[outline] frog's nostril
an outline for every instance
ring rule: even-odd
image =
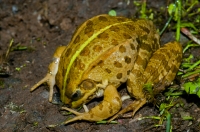
[[[80,99],[81,97],[81,92],[82,91],[78,90],[74,93],[73,94],[71,98],[71,99],[75,101],[76,100]]]

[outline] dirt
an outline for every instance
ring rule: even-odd
[[[82,121],[63,126],[59,126],[51,129],[47,128],[47,125],[59,123],[69,118],[69,116],[64,116],[60,110],[61,105],[56,105],[48,102],[48,96],[49,94],[47,86],[44,85],[30,94],[30,88],[47,73],[48,65],[56,48],[61,45],[66,45],[69,43],[73,33],[79,24],[87,20],[87,19],[99,14],[107,14],[112,9],[116,10],[118,15],[122,15],[128,17],[138,17],[139,12],[137,7],[131,3],[127,6],[127,1],[117,0],[103,0],[99,1],[87,0],[60,0],[59,2],[54,0],[37,0],[33,1],[21,0],[0,0],[0,53],[2,54],[6,52],[11,39],[14,39],[13,47],[16,47],[17,45],[26,46],[27,50],[14,51],[10,52],[8,61],[9,65],[9,77],[1,77],[0,82],[3,83],[0,87],[0,129],[2,132],[23,131],[32,132],[30,131],[44,132],[55,131],[60,132],[69,131],[67,132],[80,131],[88,132],[91,131],[129,132],[146,131],[166,131],[166,121],[163,122],[163,126],[157,127],[152,127],[156,124],[158,124],[158,120],[150,119],[136,120],[138,117],[159,115],[159,109],[151,105],[146,105],[137,112],[134,119],[119,119],[117,124],[99,124]],[[192,96],[184,96],[179,98],[179,101],[184,105],[181,107],[173,107],[170,111],[172,114],[172,121],[173,131],[180,132],[188,131],[192,132],[196,132],[200,130],[200,110],[199,106],[200,99]],[[147,7],[159,12],[160,7],[166,8],[167,2],[153,0],[147,4]],[[173,34],[170,32],[166,32],[162,38],[162,42],[167,42],[173,40]],[[181,113],[186,113],[193,117],[193,120],[183,120],[181,117]],[[166,17],[156,25],[159,29],[163,26],[168,18]],[[58,94],[56,90],[54,96]]]

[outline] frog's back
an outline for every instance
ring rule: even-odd
[[[143,44],[143,48],[147,48],[144,50],[156,50],[159,46],[159,38],[155,37],[156,31],[151,21],[140,19],[136,19],[132,20],[127,18],[121,17],[114,17],[107,15],[101,15],[92,18],[88,20],[79,27],[74,34],[72,39],[70,43],[62,55],[61,62],[65,62],[59,65],[59,69],[61,68],[66,73],[59,73],[58,71],[58,76],[63,76],[66,80],[70,78],[71,79],[67,81],[76,85],[76,83],[80,83],[82,79],[87,78],[88,76],[92,77],[91,72],[96,66],[107,66],[103,69],[108,73],[113,70],[113,66],[117,65],[119,69],[128,68],[127,72],[129,72],[134,63],[139,49],[139,45]],[[110,53],[117,53],[113,56],[112,58]],[[104,61],[107,57],[111,57],[106,61]],[[120,78],[122,74],[118,74],[118,78]],[[121,67],[122,63],[123,64],[128,64]],[[118,61],[120,60],[124,61],[125,63]],[[127,63],[125,61],[125,60],[129,62]],[[110,67],[107,65],[111,65]]]

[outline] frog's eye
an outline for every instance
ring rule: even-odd
[[[80,89],[89,90],[95,87],[95,85],[93,81],[88,79],[89,80],[84,80],[81,84],[80,86],[82,88]]]
[[[73,94],[71,98],[71,99],[75,101],[76,100],[80,99],[82,96],[81,97],[81,92],[82,91],[78,90],[74,93]]]

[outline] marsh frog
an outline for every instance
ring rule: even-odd
[[[145,83],[151,83],[153,87],[153,93],[157,94],[172,82],[179,68],[182,56],[182,45],[178,42],[170,42],[162,47],[160,48],[159,36],[154,25],[153,25],[152,21],[144,19],[129,19],[124,17],[104,15],[98,15],[84,22],[75,32],[70,42],[67,46],[61,46],[56,50],[51,63],[50,63],[48,72],[46,76],[31,88],[31,92],[46,81],[50,88],[49,102],[52,102],[53,90],[54,85],[57,85],[59,89],[61,97],[61,101],[68,105],[71,108],[63,108],[70,111],[78,115],[71,121],[80,120],[98,121],[114,116],[111,120],[115,119],[118,116],[129,111],[133,111],[132,117],[136,111],[146,103],[152,100],[152,94],[149,94],[144,88]],[[122,100],[117,91],[117,89],[121,84],[126,82],[129,95],[134,98],[134,101],[125,108],[120,111],[122,104]],[[101,103],[85,113],[79,113],[71,109],[86,105],[90,101],[95,98],[104,96],[102,103]],[[67,121],[62,124],[70,123]]]

